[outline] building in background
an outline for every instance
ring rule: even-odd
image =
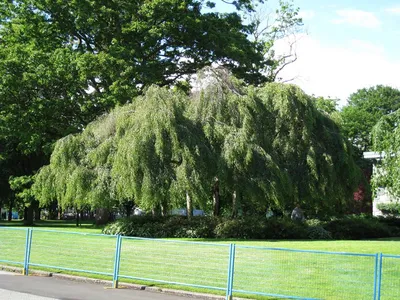
[[[377,190],[373,191],[374,197],[372,203],[372,212],[373,216],[384,216],[385,214],[378,208],[379,204],[384,204],[394,202],[399,200],[390,194],[386,187],[379,187]],[[380,160],[384,157],[384,153],[374,152],[364,152],[363,155],[364,159],[372,160],[373,166],[372,176],[374,176],[380,172],[385,172],[379,166]]]

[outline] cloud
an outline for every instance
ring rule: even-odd
[[[315,16],[315,11],[311,10],[305,10],[301,11],[300,9],[300,13],[299,11],[298,17],[302,18],[304,20],[309,20],[314,18]]]
[[[359,89],[374,86],[378,84],[387,85],[400,89],[400,84],[398,80],[398,71],[400,68],[400,60],[396,61],[390,61],[385,55],[384,48],[368,42],[359,40],[354,40],[343,46],[333,47],[326,46],[317,40],[309,36],[303,34],[297,36],[298,41],[296,46],[298,59],[296,62],[284,68],[280,75],[285,80],[289,80],[295,78],[291,83],[298,84],[307,94],[328,97],[340,99],[340,105],[343,106],[346,102],[348,97]],[[276,47],[276,51],[280,53],[286,53],[288,41],[280,40]]]
[[[369,28],[379,28],[381,24],[380,20],[371,12],[364,11],[360,10],[349,9],[347,10],[338,10],[336,11],[337,15],[341,18],[333,20],[332,22],[336,24],[348,24],[360,27]]]
[[[396,6],[394,7],[393,7],[385,9],[386,12],[392,14],[400,15],[400,6]]]

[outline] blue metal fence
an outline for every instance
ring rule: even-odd
[[[393,299],[400,299],[400,256],[396,255],[389,255],[381,254],[380,257],[381,265],[380,267],[379,286],[380,291],[379,292],[382,300]]]
[[[400,299],[400,255],[346,253],[243,246],[231,244],[223,244],[140,238],[95,234],[78,233],[33,229],[23,229],[0,227],[0,263],[23,266],[23,273],[28,275],[29,267],[104,275],[112,278],[114,288],[118,287],[119,280],[127,279],[155,283],[195,287],[224,292],[228,300],[234,295],[249,294],[288,299]]]

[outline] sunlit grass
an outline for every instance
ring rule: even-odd
[[[201,243],[186,243],[183,239],[154,240],[123,238],[121,255],[120,280],[138,283],[223,294],[226,287],[229,252],[229,244],[236,244],[236,253],[234,283],[235,296],[241,291],[240,297],[250,291],[262,293],[325,299],[371,299],[374,291],[375,253],[400,255],[400,242],[395,240],[351,241],[272,241],[196,240]],[[31,268],[83,275],[79,270],[88,270],[99,274],[86,274],[86,276],[108,279],[112,278],[117,237],[97,235],[102,230],[88,223],[77,229],[74,222],[43,222],[33,228],[31,254],[30,258]],[[18,229],[0,227],[0,260],[23,263],[27,229],[18,225]],[[400,258],[384,258],[382,284],[382,299],[400,299]],[[356,256],[276,250],[277,248],[370,254],[370,256]],[[171,282],[199,286],[195,288],[173,285],[166,282]],[[211,290],[206,287],[214,287],[221,290]],[[261,299],[266,297],[254,296]],[[65,232],[53,232],[59,230]]]

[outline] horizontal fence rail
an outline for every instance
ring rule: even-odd
[[[232,299],[233,294],[261,295],[277,299],[363,299],[382,300],[400,299],[400,255],[348,253],[245,246],[230,244],[209,243],[129,237],[110,235],[79,233],[34,229],[0,227],[0,264],[23,266],[23,274],[28,275],[29,266],[45,270],[65,270],[70,272],[95,274],[110,277],[113,281],[113,287],[117,288],[119,280],[185,286],[220,291],[226,294],[226,299]]]

